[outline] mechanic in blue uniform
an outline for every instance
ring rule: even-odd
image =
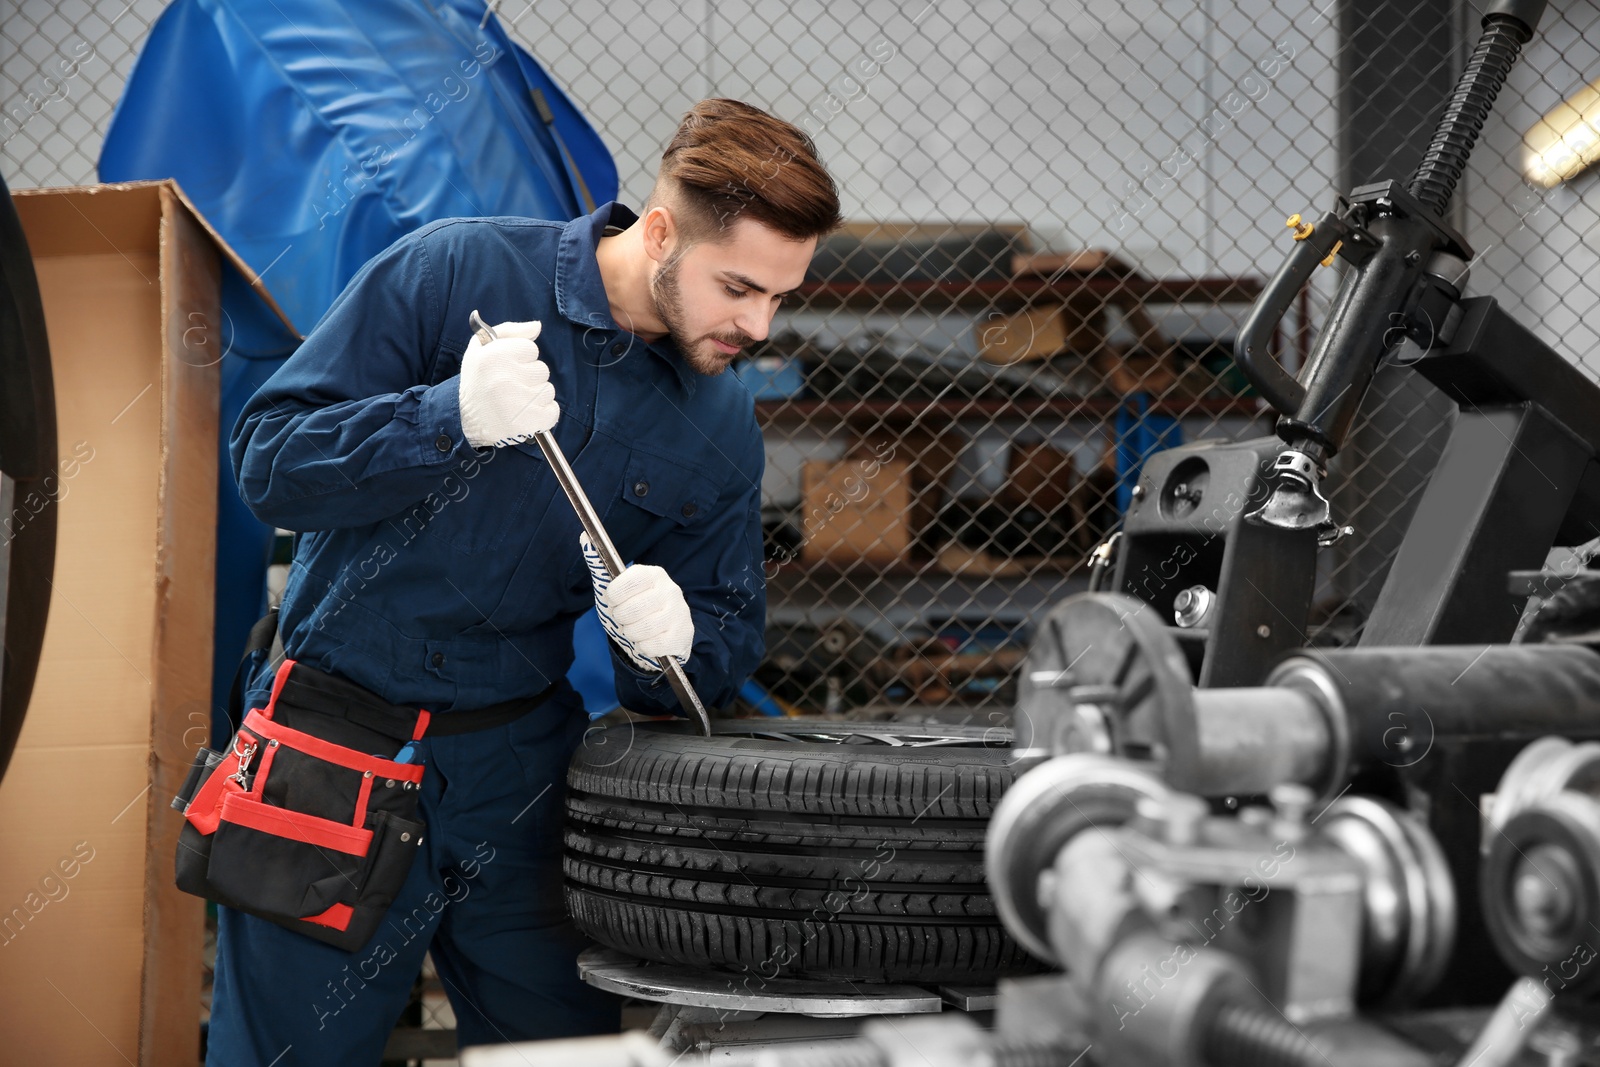
[[[616,1031],[619,1002],[578,981],[574,959],[584,945],[564,914],[560,868],[565,769],[588,724],[565,675],[571,661],[573,620],[596,605],[610,637],[621,704],[638,712],[679,713],[655,658],[676,655],[708,707],[725,706],[760,659],[764,622],[759,489],[765,458],[749,392],[726,368],[743,347],[765,337],[781,297],[801,283],[818,239],[839,224],[838,194],[808,137],[791,125],[734,100],[706,100],[689,112],[668,146],[642,218],[615,202],[568,223],[509,218],[444,220],[401,239],[360,271],[302,346],[246,406],[231,438],[240,494],[260,520],[298,533],[279,623],[286,657],[356,683],[389,702],[446,715],[548,692],[546,700],[510,724],[422,741],[416,757],[427,765],[418,810],[429,831],[404,887],[372,942],[352,954],[264,920],[221,907],[208,1060],[213,1067],[375,1066],[429,949],[455,1013],[461,1046]],[[551,428],[629,566],[608,586],[586,560],[580,524],[530,435]],[[249,679],[247,708],[265,704],[275,663]],[[476,308],[499,336],[481,344],[468,323]]]

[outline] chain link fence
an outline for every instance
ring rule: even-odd
[[[808,129],[839,182],[849,227],[821,249],[807,285],[738,370],[755,393],[768,451],[764,490],[769,608],[768,656],[757,676],[773,710],[874,714],[911,708],[958,719],[1002,721],[1033,620],[1086,582],[1085,555],[1117,526],[1142,455],[1181,441],[1269,434],[1273,423],[1228,358],[1241,316],[1287,252],[1286,215],[1324,210],[1355,183],[1410,174],[1476,34],[1480,10],[1464,0],[1253,0],[928,3],[520,3],[495,4],[497,15],[584,109],[616,155],[626,204],[644,201],[663,145],[685,110],[707,95],[746,99]],[[1593,175],[1547,189],[1523,177],[1522,137],[1540,118],[1600,75],[1600,9],[1582,0],[1554,2],[1497,103],[1455,203],[1455,222],[1477,249],[1468,292],[1491,295],[1591,375],[1599,371],[1600,217]],[[0,3],[0,166],[13,187],[92,183],[100,140],[141,41],[163,6],[157,0]],[[1439,392],[1398,368],[1381,372],[1331,483],[1336,511],[1358,534],[1323,556],[1309,641],[1340,644],[1358,634],[1454,412]],[[1324,270],[1280,330],[1277,352],[1290,366],[1305,357],[1336,285],[1337,268]]]

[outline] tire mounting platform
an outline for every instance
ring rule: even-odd
[[[588,985],[620,995],[668,1004],[736,1012],[785,1013],[821,1017],[938,1013],[946,1007],[979,1012],[994,1007],[995,994],[993,986],[941,986],[933,988],[907,984],[768,977],[755,973],[741,975],[691,967],[650,962],[611,949],[591,948],[578,957],[579,974]]]

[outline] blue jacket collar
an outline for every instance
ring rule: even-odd
[[[623,331],[610,314],[609,303],[596,258],[597,243],[608,226],[628,227],[639,218],[635,212],[615,200],[599,206],[592,214],[579,216],[564,226],[558,247],[555,284],[557,308],[570,321],[582,327]],[[698,375],[687,364],[670,338],[664,337],[652,342],[645,342],[646,349],[671,366],[687,395],[693,395]]]

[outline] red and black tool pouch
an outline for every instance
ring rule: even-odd
[[[423,738],[430,713],[388,704],[355,683],[287,661],[277,670],[268,704],[245,713],[225,753],[202,748],[174,805],[185,815],[176,861],[177,884],[183,890],[272,921],[348,951],[358,950],[370,939],[405,880],[423,839],[424,824],[416,818],[424,765],[393,761],[407,742]]]

